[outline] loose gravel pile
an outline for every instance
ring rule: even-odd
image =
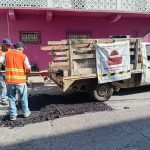
[[[112,111],[113,109],[109,106],[104,103],[96,102],[92,101],[90,97],[86,96],[88,95],[84,93],[78,93],[67,96],[52,96],[44,94],[30,96],[29,99],[29,106],[32,113],[30,117],[28,118],[22,118],[22,116],[20,115],[18,116],[16,121],[11,121],[9,120],[9,116],[5,116],[2,121],[1,123],[3,126],[10,127],[21,127],[28,124],[40,122],[44,121],[53,120],[61,117],[74,115],[81,114],[88,112],[103,111]],[[17,105],[19,111],[20,108],[21,110],[20,104]]]

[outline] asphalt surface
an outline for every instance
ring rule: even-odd
[[[1,125],[5,126],[6,127],[20,127],[29,124],[40,122],[44,121],[53,120],[57,118],[61,118],[62,117],[75,115],[79,114],[83,114],[88,112],[105,111],[112,111],[113,109],[106,104],[104,103],[94,102],[88,95],[87,97],[87,93],[76,93],[63,97],[65,96],[52,96],[44,94],[30,96],[29,99],[29,107],[31,111],[31,116],[28,118],[23,118],[21,114],[19,116],[18,114],[17,120],[13,121],[10,121],[9,119],[9,115],[6,115],[2,120]],[[17,107],[18,107],[18,111],[22,109],[21,108],[20,102]]]
[[[81,113],[77,113],[73,115],[71,110],[69,115],[61,115],[61,117],[47,121],[43,121],[39,123],[30,123],[22,127],[15,127],[11,128],[0,126],[0,150],[16,150],[20,149],[25,150],[68,150],[131,150],[149,150],[150,144],[150,86],[130,89],[126,89],[122,90],[118,93],[113,95],[110,100],[104,104],[98,104],[92,101],[90,101],[91,99],[85,95],[72,95],[62,98],[59,96],[53,96],[44,89],[48,88],[50,92],[59,91],[55,86],[38,89],[36,87],[29,91],[30,95],[30,99],[34,98],[33,101],[43,99],[42,93],[45,91],[45,97],[48,97],[45,106],[42,101],[40,107],[36,110],[36,104],[32,111],[34,112],[38,112],[53,105],[54,111],[56,107],[54,105],[58,106],[63,105],[64,114],[66,109],[66,105],[69,105],[69,107],[78,106]],[[106,107],[106,109],[94,110],[90,107],[90,111],[82,112],[82,105],[86,108],[93,106],[100,108],[103,106],[102,108]],[[49,98],[55,100],[49,104]],[[5,113],[7,108],[0,106],[1,110],[3,107]],[[59,115],[63,111],[59,111]],[[82,98],[82,102],[80,101]],[[72,101],[70,104],[70,100]]]

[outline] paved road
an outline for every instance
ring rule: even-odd
[[[137,108],[139,107],[146,106],[150,104],[150,86],[144,86],[142,87],[126,89],[122,89],[117,93],[115,93],[107,103],[107,104],[112,106],[113,108],[117,109],[121,109],[125,107]]]
[[[122,90],[117,94],[113,96],[107,104],[112,106],[115,110],[111,112],[107,111],[103,112],[90,113],[58,119],[52,121],[28,125],[24,127],[11,129],[2,127],[0,129],[0,150],[19,150],[17,149],[26,150],[88,150],[149,150],[150,148],[150,87],[145,87],[141,88],[137,88],[128,90]]]

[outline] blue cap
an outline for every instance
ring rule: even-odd
[[[2,40],[2,44],[8,45],[12,46],[13,45],[10,39],[6,38]]]

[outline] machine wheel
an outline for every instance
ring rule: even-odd
[[[111,84],[100,84],[96,86],[92,91],[92,96],[96,101],[103,102],[109,100],[109,98],[112,96],[113,92],[113,86],[112,88]]]

